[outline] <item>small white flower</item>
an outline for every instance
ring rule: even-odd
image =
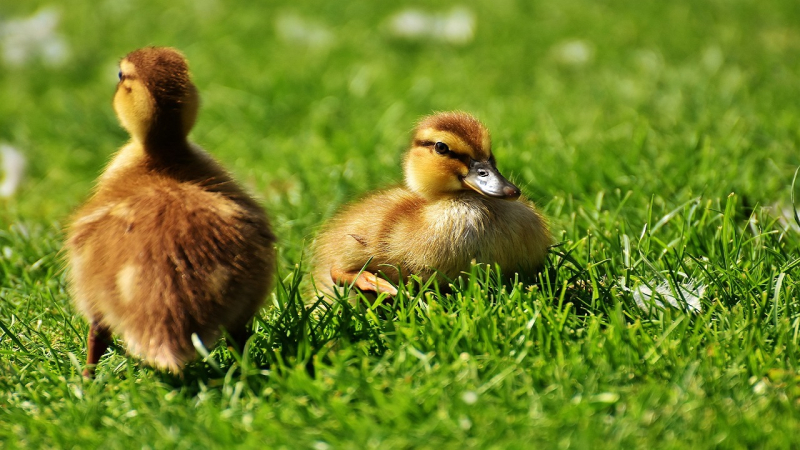
[[[447,14],[442,15],[438,19],[441,25],[439,29],[440,39],[453,44],[465,44],[470,42],[474,39],[475,23],[475,18],[471,11],[464,7],[455,7]]]
[[[388,18],[388,28],[390,33],[396,37],[408,40],[421,40],[425,39],[457,45],[462,45],[470,42],[474,39],[475,27],[475,17],[471,10],[462,6],[458,6],[445,13],[429,13],[415,8],[403,9]]]
[[[752,389],[754,393],[758,395],[762,395],[766,393],[768,387],[766,383],[762,380],[759,381],[753,385]]]
[[[312,444],[312,448],[315,450],[328,450],[332,447],[327,442],[321,441],[316,441]]]
[[[293,13],[286,13],[278,16],[275,21],[276,30],[278,37],[287,42],[297,44],[305,45],[312,48],[323,48],[328,47],[333,44],[334,38],[334,34],[328,28],[321,24]]]
[[[28,18],[10,20],[0,24],[0,42],[2,46],[2,55],[6,63],[12,66],[21,66],[38,57],[47,65],[56,66],[63,64],[68,59],[69,49],[65,40],[56,31],[60,19],[58,11],[46,7]]]
[[[591,62],[594,56],[594,49],[592,44],[586,41],[577,39],[573,39],[560,42],[554,46],[551,52],[556,61],[562,64],[572,66],[583,66]]]
[[[0,197],[10,198],[16,191],[22,179],[26,161],[23,155],[18,151],[12,147],[7,145],[0,145],[0,162],[2,165],[0,188]]]
[[[462,394],[461,398],[464,403],[468,405],[472,405],[476,403],[478,399],[478,395],[476,392],[472,391],[467,391]]]
[[[619,394],[614,392],[604,392],[592,396],[589,401],[593,403],[608,404],[613,404],[617,402],[620,398]]]
[[[389,20],[389,30],[396,37],[408,39],[416,39],[427,34],[428,30],[431,25],[430,18],[428,14],[420,10],[411,8],[404,10],[393,15]]]

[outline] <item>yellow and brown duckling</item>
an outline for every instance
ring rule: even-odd
[[[275,268],[275,239],[264,211],[211,156],[186,138],[196,119],[199,103],[198,93],[190,78],[186,59],[175,49],[148,47],[130,53],[120,62],[120,72],[113,105],[123,127],[130,133],[132,140],[120,149],[98,181],[94,194],[79,210],[68,230],[66,246],[70,286],[75,304],[90,322],[86,376],[91,376],[98,361],[110,343],[112,333],[120,335],[130,353],[138,356],[151,366],[176,372],[196,355],[191,335],[196,334],[205,345],[213,345],[220,335],[222,326],[237,339],[246,338],[245,328],[272,287]]]
[[[363,291],[396,295],[400,276],[418,275],[425,280],[436,271],[451,279],[468,270],[472,262],[498,264],[505,275],[516,273],[531,278],[543,265],[551,240],[546,221],[530,201],[520,198],[520,190],[500,174],[495,164],[488,130],[473,116],[460,112],[447,112],[426,117],[418,124],[404,162],[405,186],[373,194],[338,213],[323,229],[315,244],[313,277],[315,286],[324,293],[331,294],[335,285],[352,284]]]

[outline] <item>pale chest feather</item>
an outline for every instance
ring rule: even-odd
[[[400,226],[403,239],[393,239],[395,245],[386,260],[400,262],[405,272],[423,274],[433,267],[449,277],[454,277],[467,270],[473,260],[479,263],[499,264],[504,272],[522,271],[528,274],[542,263],[549,240],[546,224],[530,205],[524,201],[511,202],[485,201],[481,198],[466,197],[428,205],[414,220]]]
[[[414,227],[414,232],[403,232],[407,238],[392,250],[397,261],[402,261],[407,270],[417,273],[429,268],[435,268],[447,275],[452,277],[467,269],[473,259],[481,261],[491,257],[491,249],[495,243],[496,237],[490,226],[492,212],[479,202],[470,202],[453,200],[443,204],[438,204],[422,210],[419,223],[408,223],[409,227]]]
[[[424,213],[429,226],[426,234],[431,235],[427,238],[435,245],[450,253],[473,253],[477,252],[487,245],[487,239],[493,240],[490,224],[491,212],[482,204],[478,202],[450,201],[442,208],[431,208]]]

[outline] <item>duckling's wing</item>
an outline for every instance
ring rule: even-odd
[[[314,281],[318,288],[329,293],[333,285],[353,284],[364,291],[385,292],[395,295],[397,291],[391,283],[375,275],[381,271],[386,272],[392,281],[397,282],[397,271],[391,271],[386,265],[397,266],[402,263],[392,258],[392,237],[398,224],[407,220],[407,216],[417,198],[404,189],[398,188],[374,194],[344,209],[331,219],[316,239],[314,254]]]

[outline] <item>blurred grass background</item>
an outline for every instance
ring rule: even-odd
[[[187,409],[207,392],[206,385],[176,391],[149,372],[135,372],[118,351],[107,388],[84,386],[96,401],[114,403],[114,392],[130,394],[140,382],[149,387],[144,401],[155,420],[175,420],[175,428],[138,424],[143,434],[129,443],[170,446],[170,436],[205,445],[257,442],[273,426],[273,445],[308,446],[336,442],[334,448],[453,446],[525,448],[526,426],[540,429],[543,446],[570,435],[562,447],[679,446],[682,441],[744,447],[770,435],[760,424],[767,413],[778,431],[770,442],[788,446],[797,430],[797,391],[779,391],[771,401],[754,399],[753,386],[770,372],[775,386],[796,381],[796,327],[797,232],[786,228],[793,172],[800,163],[800,3],[793,0],[762,2],[743,0],[692,2],[583,1],[401,2],[264,2],[75,0],[66,5],[37,0],[0,3],[0,42],[9,45],[9,23],[49,11],[58,21],[42,39],[62,38],[65,51],[55,63],[34,55],[21,64],[0,60],[0,142],[13,146],[27,158],[26,177],[13,197],[0,200],[0,308],[4,331],[0,366],[16,373],[0,380],[7,390],[8,419],[41,431],[38,441],[16,429],[8,449],[37,443],[57,447],[108,441],[111,431],[133,426],[122,417],[111,418],[71,393],[82,383],[68,368],[70,353],[81,361],[84,324],[70,308],[58,257],[62,228],[114,151],[127,140],[110,107],[121,56],[148,44],[175,46],[187,55],[203,103],[191,138],[221,160],[265,205],[279,234],[283,277],[292,272],[321,222],[343,204],[370,190],[401,181],[400,159],[416,119],[434,111],[460,109],[476,114],[491,129],[499,168],[541,206],[577,267],[563,278],[597,285],[668,270],[685,272],[707,285],[703,316],[668,315],[649,323],[621,287],[594,294],[587,317],[561,314],[558,292],[534,294],[530,305],[555,311],[542,330],[566,340],[566,357],[511,363],[525,346],[485,347],[484,371],[458,359],[465,349],[449,348],[454,368],[430,379],[445,383],[474,369],[478,381],[489,382],[510,363],[521,377],[509,386],[500,381],[485,389],[496,402],[470,431],[446,406],[392,409],[371,397],[338,407],[303,391],[304,386],[331,387],[324,375],[310,382],[302,369],[289,371],[253,390],[247,407],[264,429],[252,436],[247,425],[226,423],[230,383],[210,390],[223,400],[201,410],[205,421],[194,424]],[[390,315],[376,322],[384,334],[369,343],[397,349],[391,357],[342,342],[329,351],[328,362],[343,389],[377,389],[396,401],[443,401],[452,391],[401,390],[398,380],[427,373],[422,365],[405,373],[397,359],[407,344],[442,346],[425,326],[406,336],[381,328],[405,318]],[[411,8],[442,17],[461,10],[475,21],[470,38],[455,42],[435,38],[441,19],[420,38],[409,39],[391,31],[396,15]],[[43,424],[54,419],[48,407],[72,417],[65,425],[87,416],[105,432],[69,437]],[[314,419],[314,407],[370,419],[374,430],[345,421],[334,425]],[[686,388],[698,411],[680,410],[658,422],[658,414],[687,399],[675,387]],[[476,326],[464,339],[500,318],[461,311]],[[514,403],[521,385],[544,403]],[[687,388],[671,375],[678,366],[686,379],[701,380]],[[772,310],[771,328],[763,333],[753,328]],[[283,401],[294,416],[270,420]],[[665,359],[654,373],[644,361],[655,354]],[[623,400],[604,396],[609,385],[622,387]],[[51,345],[47,351],[19,353],[36,345],[40,338]],[[533,347],[546,356],[554,351],[539,337]],[[418,430],[407,439],[382,439],[406,429]],[[602,342],[611,349],[605,356],[586,351]],[[50,390],[72,399],[55,408]],[[426,310],[425,323],[432,327],[443,317]],[[511,316],[533,320],[522,303]],[[582,410],[576,391],[596,401]],[[719,438],[704,424],[740,439]],[[41,382],[45,391],[17,392]],[[346,372],[354,364],[364,367],[362,375]],[[383,386],[371,370],[388,373]],[[492,421],[508,412],[507,427]],[[264,320],[273,327],[277,316],[271,312]],[[65,364],[60,380],[51,369]],[[625,345],[642,345],[642,356]],[[737,351],[736,342],[754,343]],[[609,373],[591,375],[600,366]]]
[[[109,103],[116,80],[116,62],[130,50],[147,45],[173,45],[187,54],[204,103],[192,138],[217,156],[267,202],[294,260],[304,237],[339,204],[371,188],[400,181],[399,159],[415,120],[435,110],[463,109],[479,116],[492,130],[501,169],[511,174],[541,204],[555,197],[593,198],[599,190],[639,191],[628,205],[641,210],[653,194],[675,205],[702,193],[720,197],[734,191],[752,203],[770,204],[784,197],[794,166],[799,131],[797,110],[800,7],[791,2],[776,2],[768,8],[744,1],[640,5],[636,2],[487,2],[469,7],[475,19],[474,40],[461,46],[424,39],[409,41],[392,36],[388,22],[403,7],[359,3],[329,5],[266,3],[178,2],[166,8],[157,2],[108,2],[78,2],[65,9],[38,2],[60,13],[57,31],[67,42],[69,55],[60,67],[48,67],[35,58],[22,67],[5,67],[0,74],[0,140],[19,148],[30,160],[27,181],[4,209],[27,219],[61,220],[85,197],[96,175],[127,136],[117,123]],[[4,17],[24,17],[37,11],[37,2],[3,6]],[[436,1],[425,9],[446,14],[452,5]],[[280,29],[293,20],[301,22],[299,33]],[[323,32],[318,42],[302,33]],[[571,61],[570,44],[578,58]]]

